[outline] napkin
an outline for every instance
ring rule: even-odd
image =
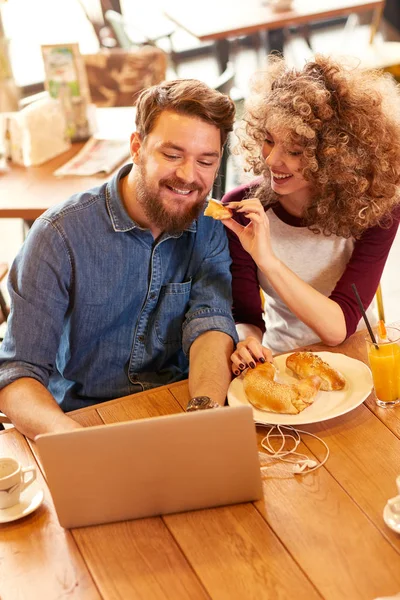
[[[58,100],[51,98],[45,98],[34,102],[18,112],[7,114],[10,141],[11,157],[12,161],[23,166],[33,166],[41,164],[69,149],[71,145],[70,141],[66,137],[66,121],[63,109]]]

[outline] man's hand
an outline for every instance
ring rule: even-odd
[[[202,396],[206,396],[210,398],[221,406],[223,406],[225,402],[227,390],[231,380],[230,365],[230,357],[234,348],[233,339],[228,335],[219,331],[207,331],[198,337],[191,346],[190,351],[189,386],[189,391],[192,398]]]
[[[45,387],[39,382],[32,378],[21,378],[8,385],[0,391],[0,411],[4,412],[18,430],[24,435],[33,440],[37,435],[45,433],[56,433],[81,428],[82,426],[64,413],[55,400]]]

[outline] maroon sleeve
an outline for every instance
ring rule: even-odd
[[[233,316],[236,323],[245,323],[255,325],[263,332],[265,331],[265,324],[263,318],[263,310],[261,301],[260,290],[257,273],[257,267],[251,256],[243,248],[236,234],[226,228],[229,243],[229,247],[232,260],[231,268],[232,276]],[[245,185],[231,191],[224,196],[223,202],[236,202],[240,201],[249,195],[250,185]],[[235,214],[233,218],[238,222],[244,226],[248,224],[249,220],[240,214]]]
[[[351,258],[342,276],[337,283],[330,298],[339,304],[344,314],[347,332],[346,337],[354,333],[362,316],[350,284],[355,283],[364,307],[368,307],[372,301],[379,283],[387,258],[398,228],[400,215],[400,209],[393,214],[394,218],[392,225],[388,228],[376,226],[365,231],[360,239],[356,241]]]

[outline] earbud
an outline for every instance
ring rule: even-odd
[[[293,469],[292,468],[293,473],[302,473],[307,467],[311,469],[311,468],[316,467],[318,463],[316,461],[309,459],[305,460],[298,462],[300,463],[294,464]]]

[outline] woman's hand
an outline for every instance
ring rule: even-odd
[[[245,340],[238,343],[235,351],[231,356],[231,367],[234,374],[239,375],[243,370],[249,366],[251,368],[255,368],[257,362],[273,362],[272,354],[270,350],[262,345],[255,337],[249,335]]]
[[[272,262],[277,260],[273,252],[271,243],[270,234],[269,221],[261,202],[257,199],[253,198],[238,202],[226,203],[227,207],[233,209],[239,213],[243,213],[251,222],[246,226],[242,226],[233,219],[228,219],[223,221],[224,225],[235,233],[238,237],[243,247],[251,256],[259,268],[268,267]]]

